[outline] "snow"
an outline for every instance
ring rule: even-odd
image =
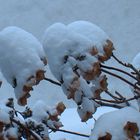
[[[134,0],[136,1],[126,0],[123,1],[121,0],[116,1],[112,0],[105,1],[103,0],[100,1],[96,0],[86,0],[88,1],[83,0],[79,1],[75,0],[68,1],[62,0],[54,0],[56,1],[44,0],[40,1],[34,0],[27,0],[23,1],[13,0],[8,0],[4,1],[0,1],[0,30],[8,26],[18,26],[30,32],[34,35],[40,40],[41,40],[43,34],[45,29],[54,23],[59,22],[66,24],[70,23],[77,20],[87,20],[99,26],[113,39],[114,45],[116,49],[115,54],[123,60],[127,62],[131,62],[133,57],[139,52],[140,37],[139,33],[140,33],[139,23],[140,25],[139,11],[140,13],[139,7],[140,1]],[[33,89],[35,89],[32,93],[32,98],[29,98],[28,102],[31,106],[37,99],[43,98],[46,102],[47,101],[49,105],[53,105],[57,100],[62,100],[70,107],[74,106],[73,102],[67,100],[61,89],[59,87],[49,84],[44,81],[38,86]],[[14,97],[13,90],[6,81],[4,77],[0,75],[1,79],[3,82],[0,93],[1,99],[5,98],[5,96],[10,96]],[[120,91],[124,90],[124,93],[128,93],[127,87],[123,84],[117,81],[117,86],[115,79],[111,77],[110,81],[113,81],[110,86],[110,90],[112,91],[118,87],[119,87]],[[53,77],[48,68],[46,76]],[[111,61],[110,60],[109,64],[118,65]],[[46,94],[46,90],[49,94]]]
[[[43,45],[47,58],[47,59],[49,63],[50,68],[52,72],[59,81],[61,80],[60,73],[61,69],[61,65],[65,63],[64,57],[68,55],[68,56],[70,55],[75,56],[75,57],[79,55],[80,51],[81,53],[84,48],[91,46],[91,42],[86,38],[72,31],[67,29],[66,25],[65,25],[61,23],[56,23],[52,25],[47,29],[46,29],[45,33],[43,37]]]
[[[89,120],[85,123],[81,122],[80,117],[78,116],[76,108],[70,108],[65,110],[60,119],[61,119],[62,122],[64,126],[61,129],[67,130],[75,132],[84,134],[89,135],[90,135],[91,131],[92,127],[93,128],[95,122],[94,118],[95,119],[97,120],[100,116],[106,112],[106,113],[112,111],[116,110],[116,109],[108,107],[99,107],[94,115],[93,114],[94,119],[91,119]],[[88,138],[86,137],[79,136],[57,131],[59,132],[51,133],[50,134],[50,138],[53,140],[58,140],[66,138],[64,139],[68,140],[88,140]]]
[[[20,28],[11,26],[4,29],[0,32],[0,67],[3,74],[6,79],[15,89],[14,89],[16,97],[18,100],[19,104],[25,104],[20,100],[26,95],[28,91],[24,91],[24,86],[31,87],[36,84],[37,84],[37,71],[41,70],[44,71],[44,65],[42,61],[43,59],[44,61],[45,57],[42,46],[36,38],[31,34],[27,32]]]
[[[1,105],[0,108],[0,122],[3,122],[7,124],[10,123],[9,112],[12,110],[10,108],[6,107],[3,105]]]
[[[81,1],[73,0],[69,1],[63,0],[54,0],[56,1],[45,0],[40,1],[34,0],[27,0],[23,1],[13,0],[0,1],[0,16],[1,14],[0,23],[0,30],[7,26],[14,25],[18,26],[30,32],[34,35],[41,40],[42,35],[45,29],[55,22],[60,22],[68,24],[76,20],[87,20],[98,25],[107,32],[112,39],[114,43],[116,49],[115,54],[123,60],[127,62],[131,62],[133,57],[139,52],[140,36],[140,27],[139,29],[140,21],[140,8],[139,10],[140,1],[136,0],[133,1],[129,0],[117,0],[119,1],[111,0],[106,1],[102,0],[101,1],[95,0],[79,0]],[[29,98],[29,103],[32,107],[36,100],[42,99],[50,105],[54,104],[56,101],[64,100],[68,107],[73,107],[73,102],[67,101],[66,97],[62,94],[62,90],[58,87],[44,81],[38,86],[33,89],[35,89],[32,94],[32,98]],[[0,95],[1,99],[11,96],[13,96],[14,91],[5,80],[5,78],[0,74],[1,79],[4,83],[0,89]],[[111,83],[109,87],[112,92],[117,89],[127,95],[131,93],[127,86],[117,81],[116,82],[114,78],[110,78]],[[54,78],[48,68],[47,76]],[[111,61],[110,60],[109,64],[116,66],[117,64]],[[77,126],[71,126],[74,128]],[[78,140],[77,136],[75,140]],[[71,116],[72,112],[69,116]],[[70,126],[73,124],[69,124]],[[71,138],[67,138],[68,140]]]
[[[32,118],[39,122],[43,121],[41,120],[45,118],[48,119],[49,117],[49,115],[47,113],[48,107],[46,107],[46,104],[42,101],[40,100],[36,102],[36,104],[32,107],[33,115],[32,113]]]
[[[102,78],[97,78],[101,75],[100,66],[100,62],[103,62],[109,59],[112,53],[113,49],[113,45],[110,40],[106,33],[101,29],[95,25],[89,22],[85,21],[78,21],[67,25],[60,23],[56,23],[47,28],[43,37],[43,45],[51,72],[62,85],[62,88],[68,99],[72,99],[76,102],[78,106],[77,110],[82,121],[86,121],[93,116],[92,115],[96,110],[96,104],[88,98],[94,97],[95,92],[101,88],[101,93],[104,89],[99,85],[94,91],[93,89],[97,84],[94,85],[95,82],[90,82],[93,83],[92,88],[85,82],[89,81],[96,80],[98,84]],[[107,46],[107,52],[106,48]]]
[[[10,127],[6,132],[5,136],[10,139],[11,138],[12,138],[15,139],[13,138],[18,139],[18,129],[13,127]]]
[[[112,136],[112,140],[119,140],[128,139],[124,130],[124,126],[126,125],[128,121],[130,122],[137,123],[139,129],[140,127],[140,113],[134,109],[130,107],[125,107],[125,108],[115,111],[108,113],[103,114],[95,123],[95,125],[92,131],[91,135],[90,140],[96,140],[100,137],[105,136],[107,132],[111,134]]]
[[[61,114],[65,109],[65,107],[63,103],[61,102],[56,105],[57,106],[51,107],[47,106],[45,102],[40,100],[36,102],[36,103],[32,108],[31,106],[32,113],[33,114],[25,119],[25,123],[28,127],[32,129],[32,131],[33,131],[37,132],[39,128],[41,129],[40,133],[44,135],[41,136],[40,134],[41,137],[46,138],[44,137],[49,138],[49,130],[58,129],[63,126],[62,122],[60,121],[59,117]],[[35,128],[36,129],[33,129],[31,128]]]
[[[84,21],[76,21],[74,22],[69,24],[68,27],[69,29],[74,31],[80,34],[85,36],[92,41],[92,46],[97,46],[95,47],[100,48],[100,51],[103,51],[103,47],[102,49],[103,44],[105,44],[107,39],[108,41],[109,39],[109,38],[107,34],[100,28],[96,25],[91,23],[92,22]]]

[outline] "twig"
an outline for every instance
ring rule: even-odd
[[[136,100],[134,99],[139,99],[140,97],[140,95],[136,96],[135,96],[131,98],[125,100],[127,101]]]
[[[106,93],[107,94],[111,97],[116,100],[122,100],[122,98],[117,97],[113,95],[107,90],[105,91]]]
[[[140,73],[132,64],[128,63],[129,64],[125,63],[124,63],[117,58],[113,53],[112,56],[117,62],[126,67],[131,68],[140,78]]]
[[[58,82],[51,79],[45,77],[44,80],[48,81],[56,85],[60,86],[62,85]]]
[[[133,87],[135,88],[133,89],[137,89],[140,90],[140,88],[138,87],[134,84],[130,82],[124,78],[118,75],[103,69],[100,70],[105,73],[106,73],[115,77],[123,81]]]
[[[116,70],[117,71],[125,74],[129,76],[137,81],[140,79],[138,79],[129,73],[118,68],[107,66],[101,64],[101,67],[112,70]]]
[[[32,131],[25,126],[23,125],[25,124],[23,124],[19,121],[12,118],[11,117],[11,121],[15,123],[22,128],[23,128],[23,131],[24,129],[26,133],[30,133],[36,140],[42,140],[42,138],[37,134]]]
[[[115,104],[107,103],[99,101],[94,100],[96,103],[102,106],[105,106],[112,107],[120,109],[124,107],[125,106],[120,106]]]
[[[54,131],[58,131],[62,132],[76,135],[84,137],[89,137],[90,135],[83,134],[76,132],[66,130],[62,129],[53,129]]]
[[[116,94],[121,98],[123,99],[124,97],[117,91],[115,91],[115,95]]]

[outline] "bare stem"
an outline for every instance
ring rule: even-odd
[[[137,81],[139,80],[134,76],[129,73],[118,68],[107,66],[101,64],[101,67],[112,70],[116,70],[117,71],[125,74],[129,76]]]
[[[105,73],[106,73],[115,77],[123,81],[134,88],[135,89],[136,89],[140,91],[140,88],[138,87],[134,84],[130,82],[124,78],[118,75],[103,69],[100,70]]]
[[[124,107],[125,106],[120,106],[116,104],[107,103],[100,101],[93,100],[96,102],[96,103],[102,106],[105,106],[112,107],[120,109]]]
[[[126,67],[131,68],[140,78],[140,73],[132,64],[128,63],[129,64],[125,63],[124,63],[120,60],[113,54],[112,53],[112,57],[120,64]]]
[[[115,100],[117,101],[122,99],[118,97],[113,95],[114,94],[112,94],[107,90],[104,92],[107,94]]]
[[[84,137],[89,137],[89,135],[83,134],[76,132],[66,130],[62,129],[54,129],[54,131],[58,131],[66,133],[72,134]]]
[[[45,80],[56,85],[60,86],[62,85],[58,82],[51,79],[45,77],[44,80]]]

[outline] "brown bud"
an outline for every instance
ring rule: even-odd
[[[101,62],[107,61],[108,60],[108,56],[105,54],[101,55],[98,55],[98,60]]]
[[[104,47],[104,51],[108,58],[110,58],[110,56],[111,56],[114,49],[113,44],[110,40],[107,40],[106,43],[107,43]]]
[[[93,56],[97,55],[98,53],[98,49],[96,47],[92,47],[92,50],[91,48],[89,53]]]
[[[44,75],[45,71],[43,70],[38,70],[36,73],[36,84],[40,84],[38,83],[45,78],[45,73]]]
[[[98,140],[111,140],[112,136],[111,134],[107,132],[105,136],[99,137]]]
[[[84,122],[85,122],[89,119],[92,118],[92,114],[94,113],[87,111],[81,121]]]
[[[103,75],[101,78],[100,83],[100,87],[103,91],[107,90],[108,82],[107,84],[107,79],[106,75]]]
[[[95,62],[93,65],[92,69],[83,73],[85,74],[83,75],[84,79],[88,80],[86,81],[92,80],[96,77],[98,77],[101,73],[100,67],[100,63],[99,62]]]
[[[94,94],[94,98],[99,99],[101,99],[101,93],[104,92],[100,89],[96,89],[98,90],[94,90],[96,91],[92,94]]]
[[[62,103],[64,102],[60,102],[60,104],[59,102],[56,108],[56,110],[57,110],[59,115],[63,114],[62,113],[62,111],[63,113],[66,108],[64,104]]]
[[[134,138],[134,136],[138,133],[139,129],[137,125],[137,123],[131,122],[128,121],[126,125],[125,124],[124,129],[129,139],[130,138]]]
[[[20,99],[19,97],[18,104],[24,106],[27,104],[27,98],[31,97],[30,96],[30,94],[29,93],[25,93]]]
[[[23,91],[26,93],[28,93],[33,90],[32,86],[28,85],[24,85],[23,87]]]

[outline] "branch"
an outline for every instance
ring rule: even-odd
[[[118,100],[116,101],[121,100],[123,99],[121,98],[120,98],[116,96],[115,96],[112,94],[107,90],[105,91],[106,93],[107,94],[115,100]]]
[[[112,57],[120,64],[128,68],[131,68],[135,73],[136,71],[136,73],[140,78],[140,73],[132,64],[128,63],[129,64],[125,63],[124,63],[120,60],[113,54],[112,53]]]
[[[125,74],[129,76],[137,81],[140,79],[138,79],[129,73],[118,68],[107,66],[101,64],[100,66],[104,68],[112,70],[116,70],[117,71]]]
[[[44,80],[49,81],[49,82],[59,86],[60,86],[62,85],[58,82],[51,79],[45,77]]]
[[[125,106],[120,106],[115,104],[107,103],[99,101],[94,100],[96,103],[102,106],[104,106],[116,108],[120,109],[124,107]]]
[[[138,87],[134,84],[130,82],[124,78],[118,75],[103,69],[100,70],[105,73],[106,73],[115,77],[123,81],[134,88],[134,89],[138,89],[140,92],[140,88]]]
[[[58,131],[62,132],[76,135],[84,137],[88,137],[88,139],[90,135],[83,134],[76,132],[66,130],[62,129],[53,129],[54,131]]]

